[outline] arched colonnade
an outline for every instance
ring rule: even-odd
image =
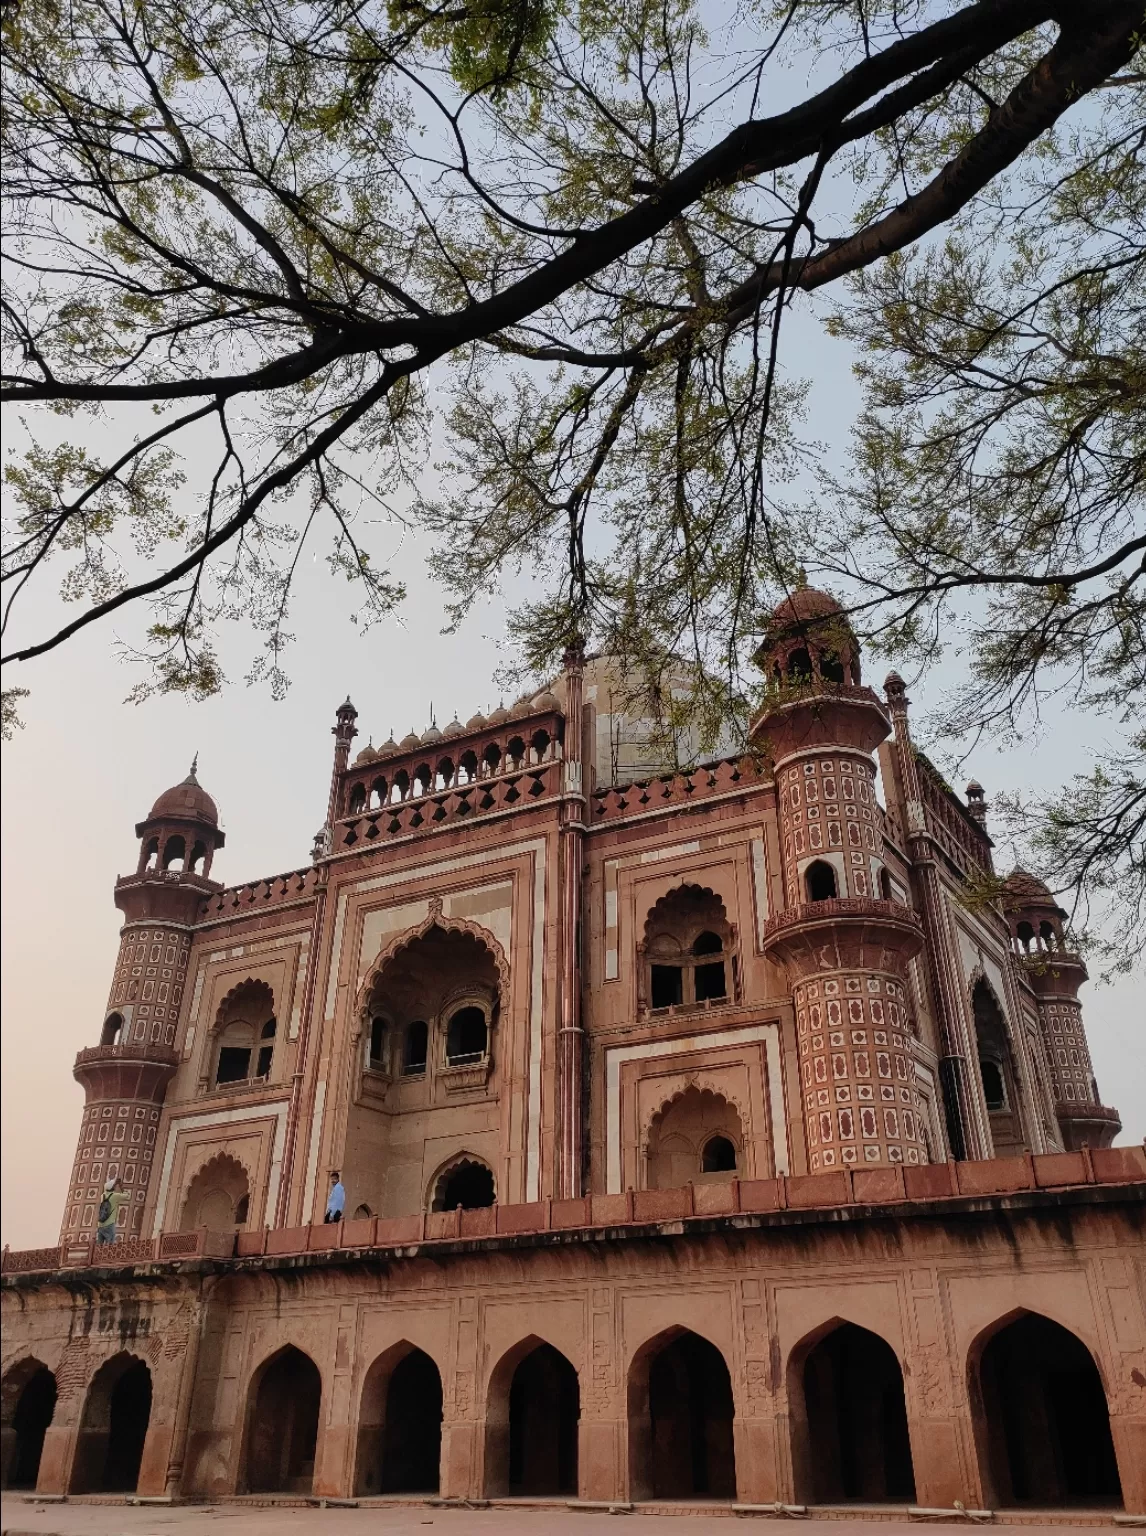
[[[502,1352],[489,1369],[473,1449],[477,1475],[465,1491],[450,1487],[442,1365],[430,1351],[405,1338],[380,1352],[360,1373],[344,1493],[359,1497],[404,1493],[567,1498],[599,1494],[586,1470],[583,1372],[555,1343],[532,1333]],[[979,1332],[966,1361],[968,1398],[983,1496],[990,1507],[1120,1505],[1121,1489],[1104,1384],[1096,1360],[1080,1337],[1044,1315],[1020,1309]],[[887,1339],[836,1317],[813,1330],[790,1350],[785,1368],[792,1497],[806,1504],[915,1503],[918,1421],[910,1417],[901,1361]],[[751,1490],[742,1409],[725,1352],[699,1333],[675,1324],[636,1345],[624,1371],[624,1484],[615,1495],[635,1500],[745,1500]],[[317,1362],[300,1347],[286,1343],[256,1364],[246,1383],[233,1491],[297,1495],[316,1491],[330,1386]],[[139,1486],[151,1419],[153,1384],[149,1364],[128,1350],[101,1362],[87,1384],[75,1429],[66,1492],[132,1492]],[[56,1405],[56,1376],[42,1361],[25,1357],[4,1374],[2,1388],[2,1470],[4,1487],[34,1488]]]

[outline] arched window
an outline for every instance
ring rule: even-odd
[[[821,676],[826,680],[839,684],[844,684],[846,680],[843,665],[838,655],[833,652],[824,652],[820,659],[820,668]]]
[[[501,755],[500,747],[496,743],[492,743],[485,748],[482,757],[482,761],[486,776],[494,776],[500,771]]]
[[[525,744],[521,736],[515,736],[507,743],[506,754],[513,769],[518,770],[524,765],[526,754]]]
[[[1045,920],[1040,924],[1039,933],[1044,949],[1053,950],[1056,946],[1057,936],[1051,923]]]
[[[276,1027],[273,992],[265,982],[251,979],[235,987],[227,996],[220,1007],[214,1030],[216,1053],[214,1065],[214,1081],[217,1086],[266,1075],[272,1062]]]
[[[386,804],[388,795],[388,786],[386,778],[380,776],[374,780],[371,786],[368,804],[369,808],[376,809]]]
[[[428,1053],[428,1026],[425,1020],[415,1020],[408,1025],[405,1032],[402,1069],[403,1075],[410,1076],[425,1075]]]
[[[1034,930],[1032,925],[1025,920],[1018,923],[1016,930],[1016,935],[1023,949],[1029,951],[1034,940]]]
[[[460,1009],[450,1018],[447,1030],[446,1057],[448,1065],[463,1065],[478,1062],[484,1057],[487,1048],[488,1030],[485,1012],[479,1007],[471,1005]]]
[[[274,1045],[277,1026],[273,1015],[263,1026],[261,1030],[255,1076],[262,1078],[267,1077],[270,1072],[273,1059]]]
[[[448,1167],[436,1182],[431,1208],[436,1211],[453,1210],[460,1206],[465,1209],[477,1209],[492,1206],[495,1202],[495,1188],[492,1170],[475,1159],[464,1158]]]
[[[362,1203],[357,1206],[354,1212],[354,1220],[370,1219],[374,1213],[368,1204]]]
[[[838,892],[836,871],[832,865],[822,860],[815,860],[806,868],[804,879],[808,902],[817,902],[836,899]]]
[[[241,1196],[235,1207],[234,1214],[234,1221],[236,1225],[241,1226],[247,1222],[249,1214],[250,1197],[248,1193]]]
[[[686,884],[666,894],[651,911],[645,924],[643,985],[649,1008],[656,1009],[668,1007],[696,1007],[721,1002],[732,995],[734,977],[731,930],[722,901],[713,891]]]
[[[735,1145],[726,1135],[715,1135],[708,1140],[703,1149],[701,1164],[701,1172],[706,1173],[736,1172],[737,1167],[737,1151]]]
[[[352,816],[360,815],[365,808],[367,799],[367,790],[363,784],[359,783],[353,786],[350,792],[348,804],[348,814]]]
[[[163,869],[183,871],[186,855],[186,844],[183,836],[174,836],[167,839],[163,851]]]
[[[550,744],[550,738],[548,732],[544,730],[538,730],[532,737],[530,743],[533,763],[540,764],[545,760]]]
[[[478,760],[476,754],[471,750],[462,754],[459,763],[460,774],[464,774],[464,783],[473,783],[478,777]]]
[[[787,665],[787,673],[790,680],[794,682],[809,682],[812,678],[812,666],[808,651],[803,648],[799,648],[790,655]]]
[[[145,869],[149,870],[157,867],[159,848],[159,841],[157,837],[152,837],[144,846],[141,852],[141,858],[140,867],[141,871]]]
[[[699,962],[693,968],[695,995],[697,1002],[721,999],[727,995],[725,968],[723,957],[723,944],[719,935],[706,929],[694,940],[692,952]]]
[[[123,1016],[116,1012],[112,1012],[105,1021],[101,1035],[101,1046],[117,1046],[121,1041],[124,1024]]]
[[[196,873],[205,873],[205,869],[201,871],[199,867],[208,856],[208,850],[206,844],[200,841],[194,844],[189,866],[190,871]]]

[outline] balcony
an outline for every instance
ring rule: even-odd
[[[159,1043],[138,1042],[95,1046],[80,1051],[75,1058],[72,1075],[84,1086],[88,1101],[107,1099],[138,1099],[161,1104],[168,1083],[176,1072],[180,1059],[177,1050]]]
[[[765,926],[761,938],[765,952],[801,976],[839,969],[897,970],[923,948],[922,920],[914,910],[898,902],[867,898],[833,898],[803,903],[775,915]]]

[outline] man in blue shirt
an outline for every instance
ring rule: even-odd
[[[338,1171],[332,1171],[332,1186],[329,1193],[326,1207],[325,1218],[325,1223],[339,1222],[343,1219],[346,1197],[345,1190]]]

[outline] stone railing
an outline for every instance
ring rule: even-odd
[[[836,898],[803,903],[780,912],[768,920],[762,930],[762,941],[766,946],[768,941],[803,924],[825,921],[852,920],[897,921],[922,931],[922,919],[913,909],[899,902],[862,897],[858,898]]]
[[[55,1248],[3,1252],[3,1272],[16,1274],[51,1270],[217,1259],[249,1260],[366,1249],[410,1250],[422,1244],[675,1223],[744,1215],[917,1204],[1104,1185],[1146,1184],[1146,1149],[1130,1146],[979,1161],[853,1170],[652,1190],[391,1217],[373,1217],[328,1224],[239,1232],[164,1233],[155,1239],[129,1239],[100,1247],[87,1240]]]
[[[252,910],[261,910],[267,907],[306,898],[317,882],[318,872],[315,866],[305,868],[223,889],[201,902],[196,912],[197,921],[203,922],[215,918],[241,916]]]
[[[498,812],[523,810],[539,800],[550,799],[561,792],[564,761],[558,757],[538,764],[513,771],[383,805],[340,820],[334,828],[333,843],[334,853],[363,850],[397,837],[436,831],[441,826]]]
[[[79,1051],[75,1059],[75,1067],[85,1067],[98,1064],[119,1062],[130,1063],[136,1062],[157,1063],[164,1066],[177,1067],[180,1059],[178,1051],[159,1042],[149,1043],[140,1043],[103,1045],[85,1048]]]
[[[665,806],[684,804],[742,789],[749,789],[771,782],[762,765],[751,757],[732,757],[699,766],[691,771],[658,776],[621,785],[600,788],[591,795],[589,814],[592,823],[649,812]]]

